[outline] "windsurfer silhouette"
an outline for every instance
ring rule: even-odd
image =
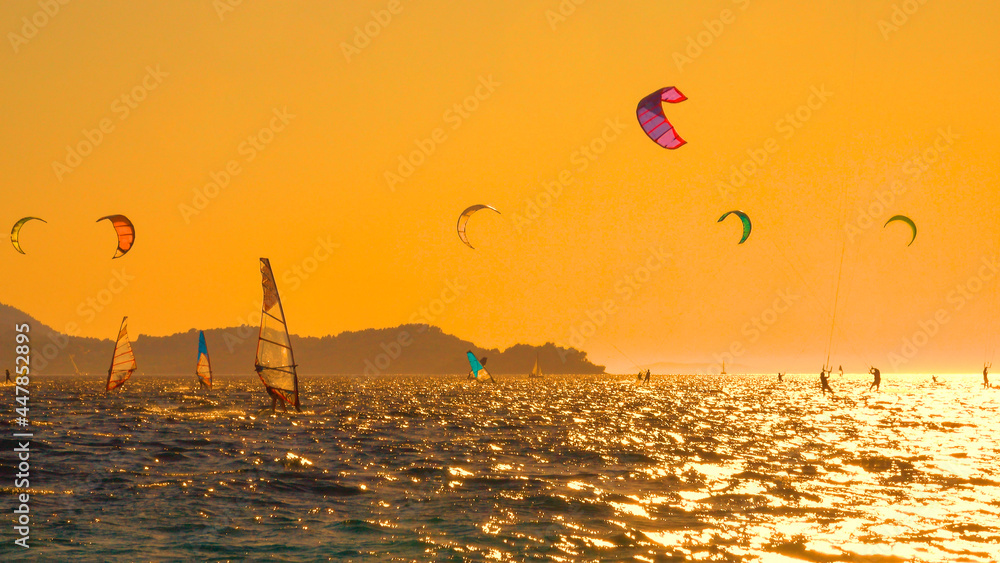
[[[287,407],[283,398],[282,398],[273,390],[269,387],[266,387],[266,392],[270,395],[272,399],[272,403],[271,408],[272,414],[276,412],[276,407],[280,401],[283,412],[287,412]]]
[[[644,381],[644,383],[649,383],[651,375],[651,372],[648,368],[645,372]]]
[[[495,379],[484,369],[488,358],[485,356],[477,360],[471,351],[467,351],[467,356],[470,362],[470,366],[471,368],[467,379],[474,380],[481,383],[483,379],[489,380],[491,384],[496,384]]]
[[[6,369],[6,378],[5,383],[12,383],[11,377],[9,369]]]
[[[783,381],[783,378],[784,372],[779,372],[778,375],[778,380],[779,382]]]
[[[265,385],[266,392],[272,399],[272,403],[271,408],[272,414],[276,413],[276,407],[280,400],[283,412],[287,412],[287,407],[283,398],[269,386]],[[255,369],[259,377],[264,369],[262,365],[255,363]]]
[[[986,389],[990,388],[991,386],[988,379],[988,370],[991,366],[991,363],[984,364],[983,377],[983,388]]]
[[[873,381],[870,385],[869,390],[870,392],[873,387],[877,392],[879,391],[881,378],[880,377],[880,371],[874,366],[870,368],[870,372],[873,376]]]

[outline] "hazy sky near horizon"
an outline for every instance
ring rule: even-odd
[[[293,1],[289,2],[205,2],[70,2],[55,9],[56,2],[12,1],[0,5],[3,129],[0,144],[4,194],[0,225],[37,215],[20,233],[25,256],[8,246],[0,252],[2,300],[61,330],[73,322],[81,335],[111,339],[126,314],[132,334],[155,335],[257,322],[261,293],[258,257],[269,257],[274,268],[291,332],[316,336],[422,320],[488,348],[549,341],[581,348],[611,371],[632,371],[635,362],[717,363],[755,371],[818,369],[826,357],[841,258],[843,263],[831,362],[850,371],[975,371],[992,356],[997,338],[997,177],[1000,4],[987,2],[729,0],[606,2]],[[678,87],[689,99],[665,109],[687,145],[666,151],[646,138],[635,119],[639,99],[666,85]],[[137,232],[134,249],[115,261],[113,228],[95,219],[118,212],[132,218]],[[480,211],[468,224],[472,251],[455,236],[457,214],[475,203],[493,204],[503,215]],[[739,220],[715,221],[731,208],[747,211],[755,227],[749,241],[738,246]],[[914,244],[902,223],[881,226],[896,213],[912,217],[919,229]]]

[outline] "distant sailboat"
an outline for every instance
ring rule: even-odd
[[[212,376],[210,360],[207,349],[204,332],[202,330],[199,337],[198,358],[196,370],[196,374],[200,382],[202,387],[209,389],[212,387]]]
[[[725,363],[723,360],[722,365],[722,369],[720,375],[727,375],[725,368]]]
[[[106,389],[109,392],[122,386],[130,377],[137,367],[136,361],[127,334],[126,326],[127,316],[123,319],[117,339],[115,348],[108,374]]]
[[[536,353],[536,360],[533,368],[529,375],[529,379],[536,378],[542,378],[543,375],[540,369],[538,360],[538,356]]]
[[[296,368],[282,306],[268,258],[260,258],[260,266],[262,277],[263,297],[259,337],[255,363],[255,370],[265,385],[268,393],[275,401],[280,400],[294,406],[296,410],[301,412]]]
[[[486,362],[486,358],[478,359],[476,357],[471,351],[467,351],[467,357],[470,363],[471,369],[469,375],[469,379],[473,379],[477,381],[489,381],[495,383],[495,381],[485,368],[483,364]]]

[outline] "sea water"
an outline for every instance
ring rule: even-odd
[[[132,378],[119,393],[104,394],[102,377],[35,377],[30,384],[30,549],[15,545],[15,459],[13,391],[3,387],[1,505],[5,511],[0,561],[274,560],[279,561],[803,561],[1000,561],[1000,448],[996,440],[1000,391],[981,389],[981,377],[961,376],[883,376],[881,392],[867,392],[869,376],[831,376],[836,396],[821,396],[817,376],[659,376],[646,385],[617,376],[552,376],[539,381],[500,377],[496,386],[443,376],[311,377],[302,380],[303,413],[272,416],[261,408],[271,404],[255,375],[218,377],[213,391],[199,390],[194,376]]]

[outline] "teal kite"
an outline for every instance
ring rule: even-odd
[[[743,232],[742,237],[738,244],[742,244],[749,238],[752,228],[751,221],[747,214],[738,210],[733,210],[725,213],[718,219],[718,223],[724,220],[731,214],[735,214],[741,219],[743,227]]]
[[[896,221],[900,221],[906,223],[911,228],[912,232],[911,239],[907,246],[911,246],[914,241],[917,234],[917,228],[913,220],[906,216],[902,215],[895,215],[886,221],[884,228],[891,222]]]

